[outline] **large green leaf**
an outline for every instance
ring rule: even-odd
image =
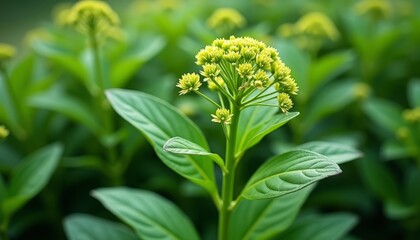
[[[67,236],[69,240],[96,240],[100,239],[103,240],[134,240],[138,239],[131,229],[119,223],[113,222],[107,220],[84,214],[73,214],[66,217],[64,221],[64,228]]]
[[[323,84],[337,75],[350,68],[354,59],[354,54],[350,51],[343,51],[339,52],[334,52],[330,54],[324,56],[313,63],[310,67],[309,77],[310,83],[309,81],[311,93],[319,86]]]
[[[180,137],[175,137],[168,140],[163,147],[164,150],[175,154],[194,155],[208,156],[209,160],[213,161],[217,164],[225,171],[227,171],[226,167],[225,167],[223,159],[217,154],[209,152],[202,147],[194,143]]]
[[[316,214],[305,216],[297,220],[295,224],[279,236],[278,235],[278,239],[282,239],[305,240],[309,239],[314,240],[337,240],[342,238],[357,223],[357,218],[355,215],[348,213],[333,213],[335,214],[321,215]]]
[[[396,104],[392,102],[386,100],[378,99],[370,99],[365,102],[364,109],[366,114],[377,124],[392,133],[394,133],[397,129],[403,125],[403,121],[401,116],[403,109]]]
[[[256,201],[254,200],[242,200],[232,213],[229,228],[229,239],[234,240],[254,240],[272,239],[272,237],[287,229],[294,221],[302,205],[313,188],[314,184],[307,187],[286,195],[277,198],[265,199]]]
[[[420,107],[420,80],[418,79],[414,79],[413,81],[412,79],[408,85],[408,99],[410,104],[412,108],[419,107]]]
[[[348,145],[337,143],[329,142],[316,141],[310,142],[295,147],[295,149],[303,149],[312,151],[323,155],[327,157],[331,160],[338,164],[339,164],[353,160],[362,156],[362,153],[356,149]]]
[[[28,156],[13,170],[8,195],[2,203],[4,208],[8,213],[12,213],[37,194],[45,186],[58,165],[63,150],[61,145],[53,144],[36,151]]]
[[[213,169],[213,162],[207,161],[205,156],[191,155],[178,155],[164,151],[163,147],[166,141],[173,137],[181,137],[195,143],[208,151],[208,145],[202,133],[196,125],[172,106],[160,99],[144,93],[126,90],[114,89],[107,91],[107,96],[111,104],[118,114],[142,132],[148,140],[162,161],[169,167],[179,174],[212,192],[216,191]]]
[[[98,189],[93,192],[93,196],[99,200],[104,206],[122,220],[133,228],[138,236],[145,240],[162,239],[177,239],[182,240],[186,239],[191,240],[200,239],[193,225],[186,215],[181,212],[178,207],[169,201],[152,192],[141,190],[121,187],[111,188]]]
[[[341,171],[338,165],[324,156],[317,153],[306,150],[293,150],[277,156],[264,163],[252,176],[245,187],[242,193],[242,197],[252,200],[255,199],[262,199],[281,196],[293,192],[319,180],[342,172]]]
[[[65,93],[62,89],[58,88],[54,88],[47,91],[33,96],[28,99],[28,105],[35,107],[52,111],[62,114],[74,120],[88,128],[95,134],[101,133],[102,129],[100,124],[98,124],[100,121],[92,111],[88,105],[80,100]]]

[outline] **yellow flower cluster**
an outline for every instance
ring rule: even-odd
[[[0,43],[0,62],[5,60],[9,60],[14,57],[15,53],[16,53],[16,49],[12,45]]]
[[[404,120],[410,123],[420,123],[420,107],[419,107],[412,109],[408,109],[404,110],[403,115]]]
[[[244,26],[246,22],[244,17],[236,10],[232,8],[220,8],[216,10],[215,10],[213,14],[208,18],[207,23],[210,28],[213,29],[217,30],[222,28],[228,30],[226,31],[231,31],[240,28]]]
[[[241,106],[252,105],[257,105],[262,103],[274,94],[278,94],[279,106],[283,112],[287,112],[293,105],[289,95],[296,95],[298,91],[298,87],[294,79],[292,78],[290,69],[280,60],[278,52],[273,48],[268,46],[264,43],[249,37],[235,37],[233,36],[228,39],[215,39],[212,44],[199,51],[196,57],[196,64],[203,67],[200,73],[204,78],[203,81],[208,83],[210,90],[217,90],[229,99],[234,101]],[[180,94],[185,94],[191,91],[197,91],[201,84],[198,75],[194,74],[188,74],[182,76],[177,86],[181,88]]]
[[[75,4],[69,12],[67,16],[67,23],[75,27],[79,31],[87,34],[91,33],[95,33],[106,32],[110,28],[119,24],[119,20],[118,16],[110,7],[107,3],[101,1],[91,0],[85,0],[79,2]]]
[[[217,109],[215,114],[211,114],[212,118],[213,117],[212,121],[218,123],[222,123],[228,125],[231,123],[232,118],[233,114],[231,114],[229,110],[224,108],[221,108]]]
[[[324,38],[332,40],[336,40],[339,36],[339,32],[330,18],[324,14],[319,12],[313,12],[307,14],[303,16],[294,24],[285,24],[279,27],[279,31],[282,36],[287,37],[298,35],[306,35],[311,37]]]

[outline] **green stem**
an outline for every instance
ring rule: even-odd
[[[231,212],[231,206],[233,199],[234,188],[235,172],[235,150],[237,134],[237,130],[239,122],[240,107],[234,103],[233,103],[231,107],[232,113],[233,114],[232,121],[229,127],[229,136],[226,142],[226,154],[225,158],[227,171],[229,172],[223,173],[222,192],[222,201],[221,206],[219,212],[219,240],[227,240],[228,238],[229,221]]]
[[[100,137],[109,135],[113,133],[114,129],[112,118],[112,112],[108,102],[105,95],[106,84],[102,74],[102,70],[100,61],[98,41],[97,42],[96,31],[93,27],[89,33],[90,48],[91,47],[93,54],[93,59],[95,78],[95,82],[98,87],[100,92],[94,96],[96,104],[104,124],[104,133],[98,136]],[[112,185],[121,185],[123,172],[121,170],[120,164],[116,162],[117,160],[117,155],[114,146],[110,146],[106,145],[106,154],[108,161],[107,168],[109,172],[109,177]]]

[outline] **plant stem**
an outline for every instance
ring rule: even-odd
[[[237,134],[237,130],[239,121],[240,107],[234,103],[231,106],[232,114],[233,114],[231,123],[229,127],[229,136],[226,141],[226,154],[225,159],[226,163],[227,173],[223,173],[222,192],[222,202],[221,207],[219,211],[219,240],[224,240],[228,239],[228,234],[229,222],[231,211],[230,207],[232,203],[233,199],[234,188],[235,172],[235,150]]]

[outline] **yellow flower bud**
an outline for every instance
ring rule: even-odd
[[[225,124],[227,125],[231,123],[231,121],[233,114],[230,114],[230,112],[228,109],[222,108],[218,108],[220,109],[217,109],[215,114],[211,114],[212,118],[213,116],[212,120],[213,122]]]
[[[208,26],[212,29],[218,30],[222,29],[223,30],[230,31],[243,27],[245,24],[245,18],[236,10],[232,8],[221,8],[219,9],[218,9],[211,15],[207,21]]]
[[[14,46],[7,44],[0,43],[0,62],[5,60],[9,60],[15,56],[16,52],[16,48]]]
[[[292,100],[291,100],[289,95],[286,93],[280,93],[277,98],[279,103],[279,106],[282,111],[283,112],[287,112],[292,108],[293,104]]]
[[[186,94],[189,92],[194,91],[198,91],[198,90],[201,85],[200,79],[198,74],[192,73],[183,74],[181,78],[176,86],[180,88],[179,94],[182,95]]]
[[[5,138],[9,135],[9,131],[5,126],[1,125],[0,126],[0,139]]]

